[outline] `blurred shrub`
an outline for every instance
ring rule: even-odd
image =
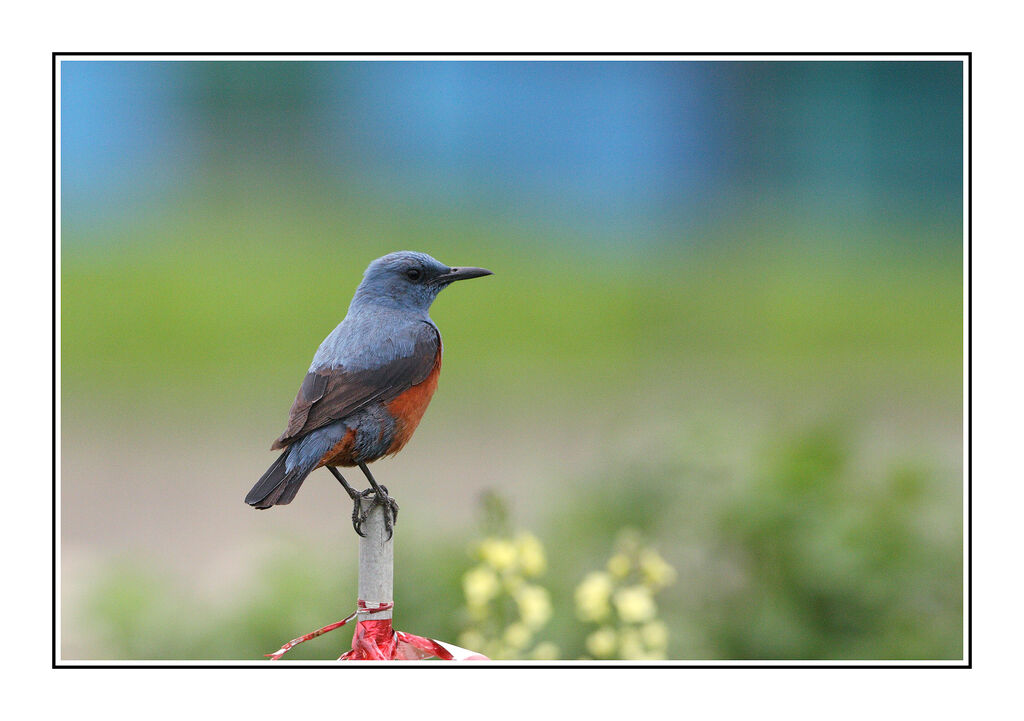
[[[459,637],[458,644],[480,652],[492,659],[558,658],[558,647],[545,640],[535,644],[536,636],[551,618],[552,606],[550,594],[545,587],[530,581],[544,572],[546,565],[544,549],[537,536],[521,530],[513,536],[488,536],[476,545],[475,556],[480,561],[464,574],[462,584],[470,625]]]
[[[925,659],[960,658],[962,647],[962,537],[959,516],[949,512],[944,519],[943,533],[931,533],[920,524],[935,501],[942,499],[942,488],[920,468],[897,467],[876,481],[860,477],[852,467],[847,449],[835,429],[814,430],[784,447],[718,516],[718,532],[722,541],[737,558],[744,577],[740,586],[709,612],[713,637],[723,657],[750,659]]]
[[[484,494],[481,504],[484,517],[485,537],[473,546],[472,556],[478,562],[462,575],[462,586],[468,623],[457,639],[460,645],[482,653],[492,659],[553,659],[559,656],[559,647],[547,640],[536,641],[536,636],[552,617],[552,603],[549,591],[535,580],[547,571],[547,556],[541,541],[533,534],[525,531],[509,532],[507,505],[496,493]]]
[[[676,570],[664,560],[653,547],[643,545],[639,534],[630,528],[620,533],[615,552],[606,565],[606,570],[590,572],[577,587],[575,593],[576,612],[581,621],[600,625],[586,638],[586,648],[592,656],[601,659],[650,660],[665,658],[669,634],[667,626],[659,619],[654,595],[675,581]]]
[[[866,467],[843,432],[826,427],[785,438],[747,473],[730,468],[714,479],[695,466],[630,466],[628,482],[615,474],[552,490],[548,516],[535,533],[511,530],[504,502],[493,494],[485,499],[483,540],[439,538],[397,545],[396,627],[459,644],[495,658],[840,659],[954,659],[962,656],[962,536],[959,488],[921,466],[893,463],[881,474]],[[94,641],[90,659],[259,659],[289,639],[347,615],[354,608],[355,568],[313,549],[296,547],[255,571],[255,581],[221,604],[199,600],[177,580],[140,564],[116,564],[95,581],[81,615],[65,617],[64,624],[81,624]],[[331,659],[348,647],[352,629],[345,628],[295,648],[289,659]],[[623,527],[643,529],[644,538],[657,538],[665,559],[631,532],[619,535]],[[619,536],[612,558],[606,557],[609,540]]]
[[[254,581],[227,602],[212,602],[199,598],[172,576],[139,561],[122,561],[114,564],[100,576],[85,601],[83,613],[63,622],[85,624],[88,635],[99,640],[90,658],[159,660],[172,659],[260,659],[291,638],[342,617],[349,612],[339,600],[336,585],[339,581],[355,589],[356,577],[352,569],[342,568],[311,548],[270,558],[254,575]],[[328,659],[338,646],[348,648],[345,638],[319,639],[295,648],[288,659]]]

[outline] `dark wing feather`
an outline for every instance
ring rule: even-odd
[[[433,369],[440,346],[440,339],[436,329],[425,322],[411,356],[395,359],[378,368],[353,371],[341,367],[311,372],[306,375],[291,409],[287,428],[270,448],[277,449],[286,447],[303,435],[341,419],[374,402],[389,402],[413,386],[425,380]]]

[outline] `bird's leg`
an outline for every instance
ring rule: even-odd
[[[364,518],[360,518],[359,509],[360,511],[360,499],[367,493],[372,492],[372,488],[362,493],[355,490],[350,486],[338,470],[332,466],[326,466],[329,470],[341,484],[353,501],[352,521],[354,529],[358,535],[366,537],[361,530],[361,525]]]
[[[363,492],[364,497],[374,493],[375,499],[373,505],[383,505],[385,525],[388,535],[386,540],[390,540],[393,534],[393,527],[397,522],[399,507],[396,501],[388,495],[387,487],[378,484],[365,463],[360,462],[358,465],[371,485],[371,489]],[[365,520],[369,513],[369,509],[360,516],[360,524]]]
[[[347,482],[337,469],[335,466],[326,466],[328,469],[342,485],[352,500],[358,500],[361,494],[353,489]]]

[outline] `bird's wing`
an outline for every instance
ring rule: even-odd
[[[424,322],[417,333],[417,338],[411,355],[395,359],[375,368],[350,371],[343,367],[329,368],[307,373],[291,409],[287,429],[273,444],[272,449],[285,448],[300,437],[340,419],[374,402],[389,402],[408,389],[426,379],[435,366],[440,346],[440,337],[435,327]]]

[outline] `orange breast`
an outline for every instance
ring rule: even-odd
[[[330,449],[321,462],[320,466],[330,465],[331,466],[352,466],[356,465],[355,461],[352,457],[352,449],[355,439],[355,431],[352,429],[348,429],[345,435],[334,447]]]
[[[439,348],[433,369],[424,381],[410,388],[387,404],[387,409],[396,421],[395,434],[387,454],[397,453],[408,442],[419,423],[437,387],[441,365],[441,351]]]

